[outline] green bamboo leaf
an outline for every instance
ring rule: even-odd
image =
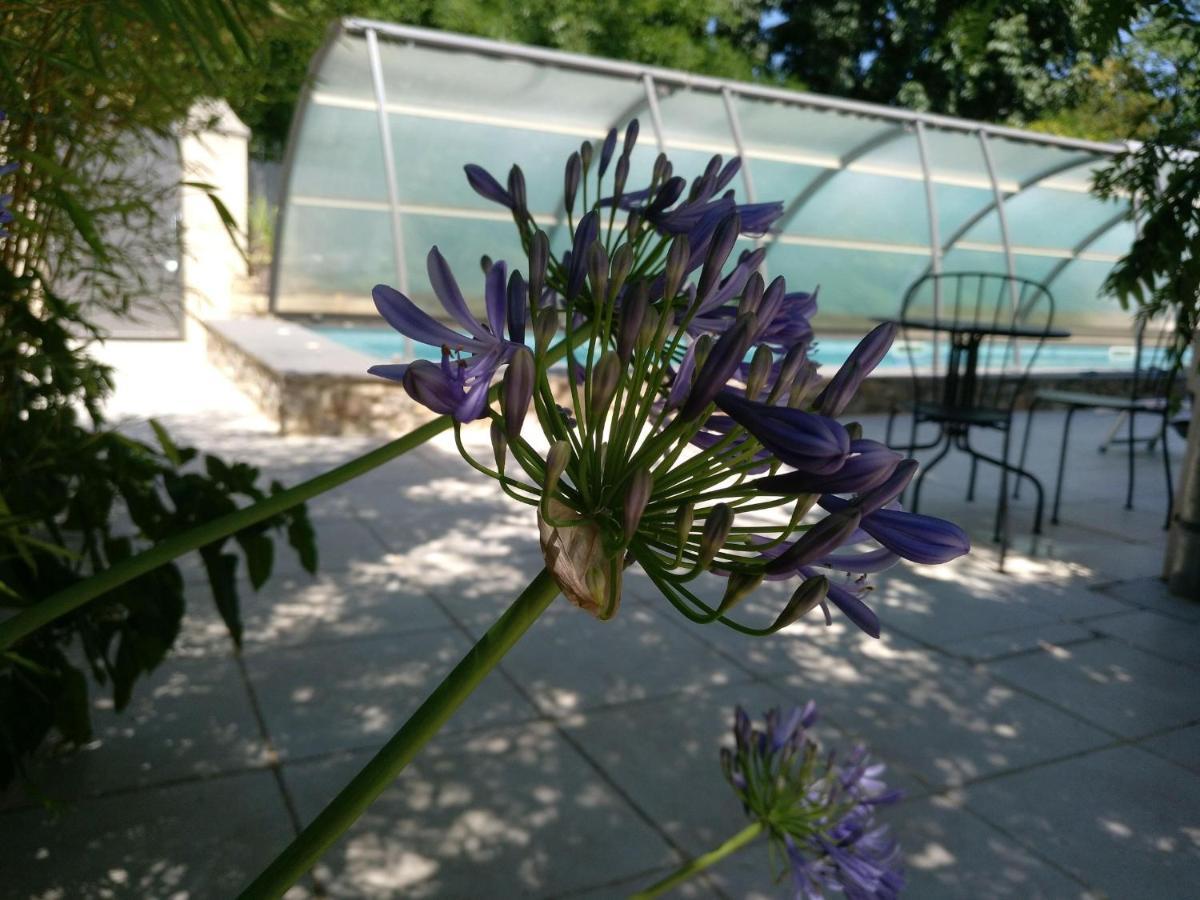
[[[75,228],[99,260],[105,262],[109,261],[109,252],[95,226],[95,222],[90,213],[76,200],[70,194],[56,187],[53,192],[60,206],[67,214]]]
[[[165,428],[156,420],[152,418],[149,423],[162,449],[164,454],[173,465],[177,467],[181,466],[183,463],[179,450],[172,440]]]

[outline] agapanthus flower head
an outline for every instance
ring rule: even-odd
[[[903,558],[948,559],[965,549],[950,525],[900,518],[890,509],[915,464],[837,419],[893,337],[887,329],[873,331],[824,391],[809,355],[816,294],[789,290],[784,279],[761,276],[762,250],[736,251],[738,236],[767,228],[781,204],[738,205],[730,188],[741,162],[715,157],[689,187],[660,154],[647,188],[624,191],[637,126],[572,152],[565,169],[566,244],[554,249],[527,207],[523,175],[515,165],[504,184],[476,165],[465,168],[472,188],[511,211],[528,263],[488,262],[480,308],[472,310],[438,249],[429,253],[428,278],[444,310],[443,322],[386,285],[373,292],[377,308],[394,328],[441,351],[441,361],[377,366],[371,372],[400,381],[414,400],[461,423],[492,418],[492,465],[468,457],[472,466],[494,477],[509,496],[535,507],[545,564],[569,600],[604,620],[618,613],[624,569],[637,564],[673,606],[697,624],[718,622],[751,635],[771,635],[819,607],[829,622],[833,606],[858,627],[878,637],[879,621],[864,600],[871,588],[865,577]],[[795,581],[792,599],[767,622],[741,621],[741,604],[765,579]],[[693,590],[701,575],[727,579],[723,597],[714,605]]]
[[[763,825],[782,878],[790,877],[795,897],[807,900],[842,895],[853,900],[888,900],[897,896],[904,884],[898,845],[875,819],[876,810],[899,799],[900,793],[888,789],[882,780],[885,766],[871,761],[864,747],[856,747],[841,759],[836,752],[823,752],[808,731],[817,719],[816,705],[810,701],[804,708],[772,709],[765,714],[765,728],[758,730],[740,705],[736,710],[733,731],[736,746],[720,750],[721,767],[748,817]]]
[[[14,217],[10,208],[13,198],[12,193],[0,193],[0,238],[7,237],[9,233],[5,226],[13,221]],[[15,161],[6,163],[0,163],[0,178],[10,174],[18,169],[18,165]],[[0,122],[5,121],[7,117],[4,110],[0,109]]]

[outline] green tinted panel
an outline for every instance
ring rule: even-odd
[[[389,214],[361,210],[342,210],[291,205],[287,208],[280,264],[280,279],[277,303],[280,311],[366,313],[373,310],[370,298],[371,287],[380,282],[396,284],[396,271]]]
[[[380,138],[378,113],[369,111],[311,104],[305,110],[299,141],[293,159],[291,194],[303,197],[346,199],[387,203],[388,199]]]

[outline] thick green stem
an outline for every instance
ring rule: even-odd
[[[644,890],[631,895],[630,900],[649,900],[660,895],[684,882],[706,868],[718,862],[748,844],[764,830],[761,823],[755,822],[710,852],[690,861],[663,879]]]
[[[281,897],[359,817],[394,780],[557,596],[560,589],[550,574],[543,570],[378,753],[241,895],[242,900]]]

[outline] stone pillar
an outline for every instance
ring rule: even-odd
[[[248,145],[250,130],[223,101],[202,101],[193,108],[189,123],[179,141],[182,181],[209,184],[236,222],[237,244],[231,237],[208,193],[198,187],[184,186],[181,193],[181,219],[184,252],[181,264],[185,318],[221,319],[230,317],[237,309],[248,265],[244,256],[248,207]],[[185,332],[195,332],[185,324]]]

